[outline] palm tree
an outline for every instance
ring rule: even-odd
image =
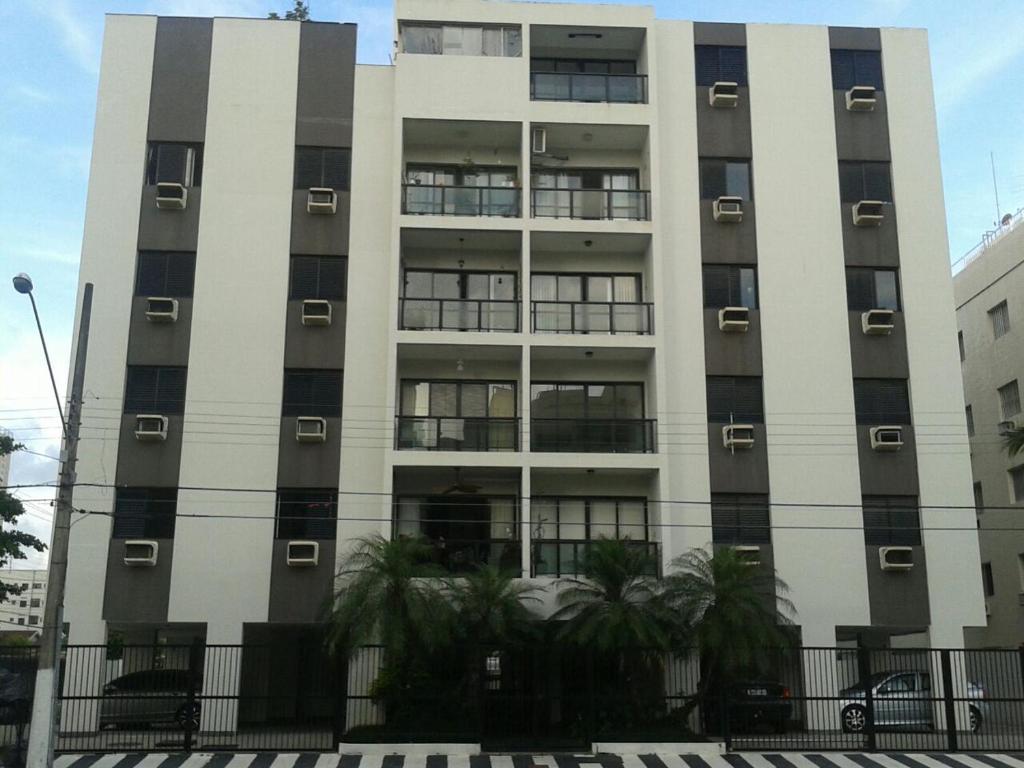
[[[1016,456],[1024,450],[1024,427],[1014,427],[1003,434],[1004,447],[1011,458]]]
[[[500,569],[493,565],[485,565],[480,568],[456,579],[446,579],[445,589],[453,614],[455,632],[463,639],[482,646],[501,646],[527,639],[536,627],[538,618],[529,605],[542,602],[537,596],[538,588],[518,581],[518,573]]]

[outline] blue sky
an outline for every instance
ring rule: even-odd
[[[59,426],[28,301],[10,289],[9,276],[21,271],[31,273],[61,390],[66,382],[104,16],[108,12],[212,16],[259,16],[291,6],[287,0],[0,0],[0,45],[6,65],[0,75],[0,395],[0,426],[7,427],[34,452],[15,457],[11,483],[45,483],[54,480],[58,463],[51,458],[59,453]],[[1002,212],[1015,211],[1024,204],[1024,3],[1018,0],[736,0],[663,0],[654,3],[658,17],[712,21],[800,23],[867,26],[911,26],[929,29],[952,260],[963,254],[994,224],[995,210],[989,153],[994,151]],[[311,0],[313,18],[358,23],[360,63],[386,63],[391,49],[391,0]],[[27,488],[20,495],[29,500],[25,527],[48,541],[51,489]]]

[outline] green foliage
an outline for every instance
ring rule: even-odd
[[[40,552],[45,550],[45,544],[33,535],[15,529],[18,519],[25,511],[22,502],[5,490],[0,490],[0,568],[6,568],[13,561],[25,558],[25,549],[33,549]],[[0,456],[9,455],[25,447],[15,442],[13,438],[7,435],[0,435]],[[18,585],[0,582],[0,601],[6,600],[8,596],[21,594],[22,588]]]
[[[450,604],[453,637],[459,642],[500,646],[527,640],[535,635],[539,618],[529,606],[540,604],[537,588],[520,582],[512,572],[502,570],[492,565],[486,565],[460,578],[448,578],[445,583],[445,594]]]
[[[280,16],[277,12],[269,12],[267,18],[275,20],[283,20],[303,21],[310,21],[309,12],[309,4],[300,0],[295,0],[293,8],[285,13],[284,17]]]
[[[1015,427],[1003,436],[1004,447],[1008,454],[1011,458],[1020,454],[1024,449],[1024,428],[1020,427]]]

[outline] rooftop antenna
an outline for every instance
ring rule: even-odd
[[[990,152],[990,158],[992,173],[993,186],[997,213],[994,224],[997,228],[1001,226],[1001,207],[999,201],[998,190],[994,160],[994,152]]]

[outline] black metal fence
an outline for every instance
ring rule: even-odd
[[[0,646],[0,765],[23,766],[34,692],[37,662],[37,648],[30,646]]]

